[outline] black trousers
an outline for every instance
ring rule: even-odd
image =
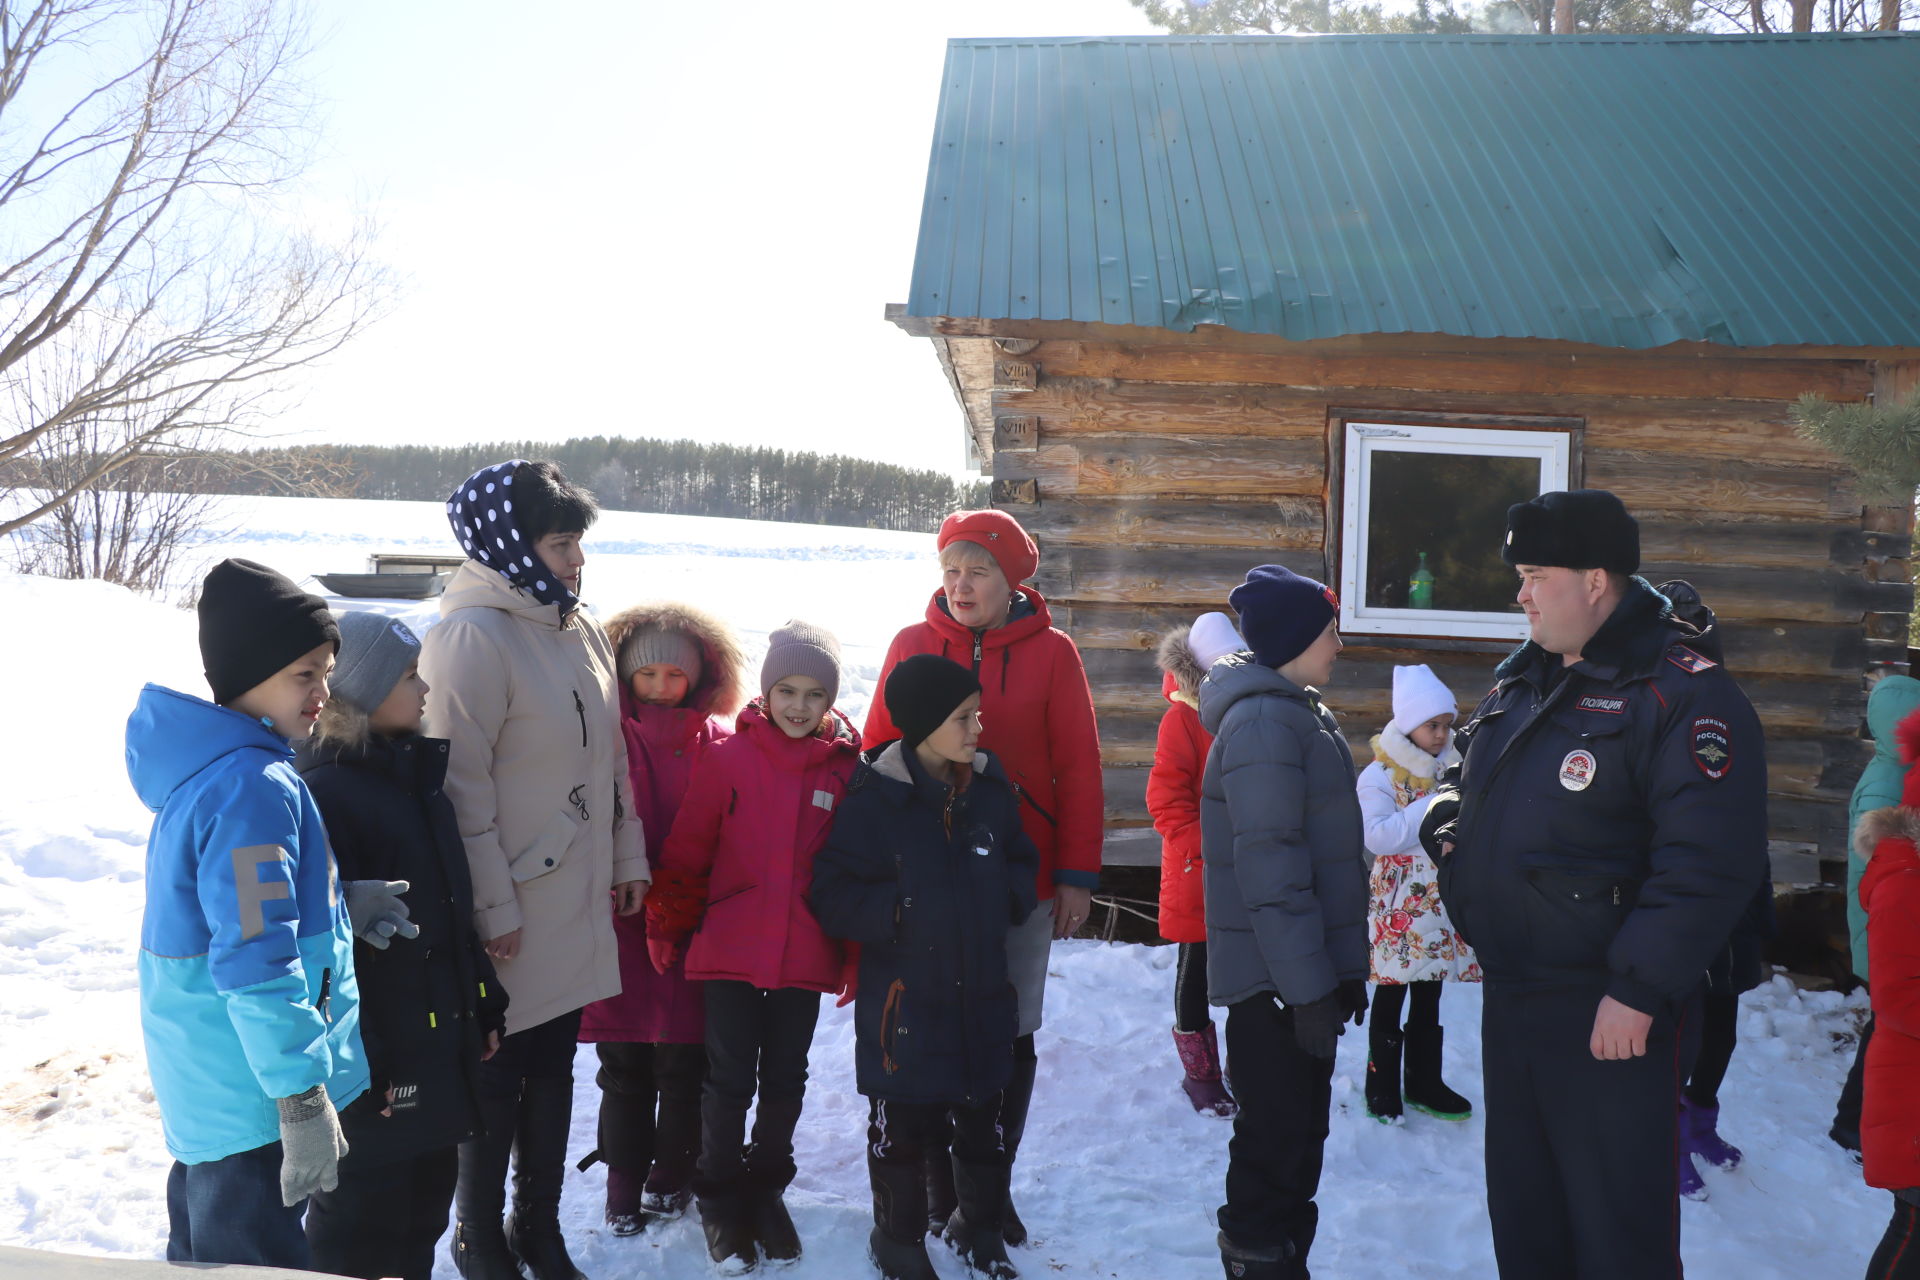
[[[918,1169],[925,1151],[950,1145],[955,1159],[965,1164],[1004,1165],[1013,1160],[999,1119],[1001,1096],[997,1095],[966,1106],[870,1099],[867,1139],[870,1154],[878,1161]]]
[[[340,1183],[333,1192],[316,1192],[310,1197],[304,1227],[311,1251],[313,1270],[368,1280],[397,1277],[401,1280],[431,1280],[436,1243],[446,1231],[458,1170],[457,1146],[451,1145],[421,1155],[368,1168],[343,1168]]]
[[[1863,1101],[1864,1064],[1875,1027],[1874,1018],[1870,1015],[1862,1028],[1855,1054],[1839,1098],[1833,1123],[1835,1129],[1853,1136],[1857,1142],[1860,1130]]]
[[[1880,1242],[1868,1265],[1866,1280],[1920,1280],[1920,1188],[1909,1188],[1894,1192],[1892,1216]]]
[[[802,1108],[807,1077],[807,1058],[819,1014],[820,993],[795,989],[764,990],[739,981],[713,980],[705,982],[706,1040],[709,1069],[702,1097],[702,1142],[695,1189],[704,1195],[716,1194],[745,1174],[763,1185],[784,1188],[794,1177],[793,1136]],[[757,1098],[750,1161],[745,1158],[746,1112]]]
[[[657,1189],[677,1190],[689,1184],[700,1142],[702,1091],[707,1072],[707,1051],[704,1044],[602,1042],[596,1045],[600,1066],[596,1079],[602,1094],[598,1122],[598,1149],[608,1166],[646,1176],[651,1169],[659,1180]]]
[[[1218,1226],[1233,1243],[1249,1248],[1279,1248],[1290,1242],[1303,1263],[1317,1226],[1316,1196],[1328,1132],[1334,1058],[1317,1059],[1297,1046],[1291,1009],[1282,1008],[1271,995],[1261,995],[1227,1007],[1226,1048],[1234,1067],[1235,1096],[1239,1104],[1229,1148],[1225,1203],[1218,1209]]]
[[[1178,944],[1174,996],[1175,1017],[1174,1030],[1182,1032],[1196,1032],[1204,1030],[1212,1021],[1207,995],[1207,951],[1205,942]]]
[[[1681,1030],[1686,1019],[1665,1013],[1655,1018],[1645,1057],[1606,1062],[1593,1057],[1589,1043],[1602,990],[1517,994],[1490,983],[1485,990],[1482,1022],[1486,1173],[1489,1210],[1500,1280],[1677,1280],[1682,1275],[1676,1154],[1678,1077],[1692,1057]]]
[[[1717,1094],[1726,1074],[1737,1043],[1739,992],[1709,989],[1702,997],[1698,1048],[1683,1090],[1689,1102],[1702,1107],[1718,1106]]]

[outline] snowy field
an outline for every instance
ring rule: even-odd
[[[0,576],[0,714],[0,1190],[0,1244],[153,1259],[164,1249],[166,1157],[141,1053],[134,975],[148,816],[125,782],[121,730],[138,688],[147,679],[203,694],[191,612],[102,585]],[[1055,948],[1033,1115],[1014,1185],[1034,1243],[1014,1254],[1025,1275],[1153,1280],[1220,1275],[1210,1216],[1220,1197],[1229,1125],[1193,1115],[1180,1092],[1169,1036],[1173,949],[1072,942]],[[1742,1170],[1705,1173],[1711,1199],[1684,1205],[1684,1255],[1694,1280],[1825,1280],[1860,1276],[1891,1205],[1824,1136],[1865,999],[1803,993],[1779,979],[1745,998],[1739,1047],[1723,1092],[1723,1133],[1748,1154]],[[859,722],[890,635],[918,616],[938,579],[930,536],[612,512],[589,535],[585,596],[603,614],[650,595],[686,599],[731,619],[755,651],[770,629],[797,615],[833,627],[847,649],[843,707]],[[1479,1120],[1453,1125],[1414,1115],[1402,1129],[1366,1121],[1359,1094],[1365,1035],[1342,1039],[1313,1270],[1322,1278],[1484,1280],[1495,1275],[1484,1212]],[[808,1252],[788,1276],[840,1280],[872,1275],[863,1257],[871,1211],[861,1151],[865,1106],[853,1091],[851,1014],[827,1002],[812,1055],[813,1083],[798,1137],[800,1176],[787,1197]],[[297,578],[320,571],[363,571],[370,550],[445,552],[450,537],[437,504],[268,500],[234,500],[229,535],[195,553],[204,564],[230,553],[262,560]],[[617,1241],[600,1226],[603,1167],[569,1177],[563,1215],[578,1264],[597,1280],[634,1275],[686,1280],[712,1274],[692,1219]],[[1478,1102],[1477,989],[1456,987],[1445,996],[1449,1082]],[[590,1048],[580,1055],[572,1156],[591,1149],[597,1099]],[[424,624],[434,607],[391,605],[384,610]],[[955,1258],[933,1250],[942,1276],[963,1274]]]

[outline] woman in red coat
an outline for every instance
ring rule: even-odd
[[[1902,721],[1898,733],[1903,758],[1908,764],[1901,806],[1873,811],[1860,820],[1855,848],[1870,859],[1859,884],[1859,898],[1867,913],[1871,1000],[1875,1031],[1866,1053],[1861,1138],[1866,1183],[1894,1192],[1893,1217],[1868,1267],[1867,1280],[1913,1280],[1920,1275],[1920,1087],[1920,967],[1920,794],[1920,770],[1912,766],[1920,751],[1920,712]]]
[[[996,756],[1021,794],[1024,829],[1039,850],[1038,905],[1031,917],[1008,934],[1008,967],[1019,1001],[1014,1073],[1005,1093],[1001,1121],[1011,1159],[1024,1129],[1036,1068],[1034,1033],[1041,1024],[1049,944],[1084,925],[1098,880],[1104,834],[1104,806],[1098,733],[1084,667],[1072,640],[1054,627],[1043,596],[1022,583],[1038,569],[1038,549],[1016,520],[1002,512],[989,510],[949,515],[938,534],[943,583],[926,608],[925,619],[902,630],[891,644],[877,683],[882,687],[895,665],[916,653],[937,653],[970,668],[982,684],[980,747]],[[929,1217],[943,1227],[954,1206],[951,1171],[943,1150],[929,1154]],[[878,697],[871,706],[863,740],[874,746],[901,737]],[[1024,1244],[1026,1231],[1010,1202],[1003,1219],[1008,1243]]]
[[[1214,660],[1245,647],[1230,617],[1218,612],[1204,614],[1189,628],[1177,628],[1163,636],[1157,655],[1169,706],[1160,723],[1145,803],[1163,842],[1158,925],[1161,936],[1179,946],[1176,970],[1174,1040],[1184,1072],[1182,1086],[1196,1112],[1223,1118],[1235,1116],[1238,1108],[1225,1086],[1207,996],[1203,880],[1199,810],[1201,783],[1212,738],[1200,721],[1196,705],[1199,685]]]

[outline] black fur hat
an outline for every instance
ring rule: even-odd
[[[1602,568],[1629,575],[1638,572],[1640,561],[1639,527],[1617,496],[1603,489],[1549,492],[1509,508],[1503,558],[1507,564],[1585,569]]]

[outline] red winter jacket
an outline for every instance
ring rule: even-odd
[[[1856,847],[1871,854],[1857,893],[1868,917],[1868,958],[1875,1029],[1865,1064],[1861,1138],[1867,1184],[1889,1190],[1920,1187],[1920,853],[1915,842],[1920,836],[1920,809],[1904,807],[1876,810],[1863,817],[1856,835]]]
[[[1054,628],[1043,596],[1024,585],[1006,624],[977,634],[948,615],[944,591],[933,594],[923,622],[904,628],[892,641],[877,683],[880,690],[897,662],[918,653],[935,653],[972,668],[983,685],[980,747],[996,756],[1025,795],[1022,807],[1024,828],[1040,852],[1038,899],[1050,900],[1056,883],[1095,890],[1101,869],[1105,819],[1099,741],[1090,691],[1078,650],[1066,634]],[[873,698],[866,725],[865,741],[876,746],[900,737],[880,697]]]
[[[844,981],[842,944],[825,936],[805,900],[814,857],[825,841],[837,805],[858,762],[860,737],[841,713],[831,711],[819,734],[792,740],[768,719],[757,700],[740,713],[734,737],[709,749],[699,763],[659,861],[655,885],[682,886],[704,882],[704,909],[684,957],[688,979],[743,981],[762,989],[793,988],[837,992]],[[687,921],[674,910],[672,892],[648,898],[648,935],[682,941]]]
[[[1158,925],[1161,936],[1174,943],[1198,943],[1206,941],[1203,902],[1203,868],[1199,806],[1201,782],[1212,737],[1201,723],[1190,691],[1182,691],[1171,672],[1164,677],[1163,690],[1171,704],[1160,722],[1153,762],[1147,780],[1146,806],[1163,841]]]

